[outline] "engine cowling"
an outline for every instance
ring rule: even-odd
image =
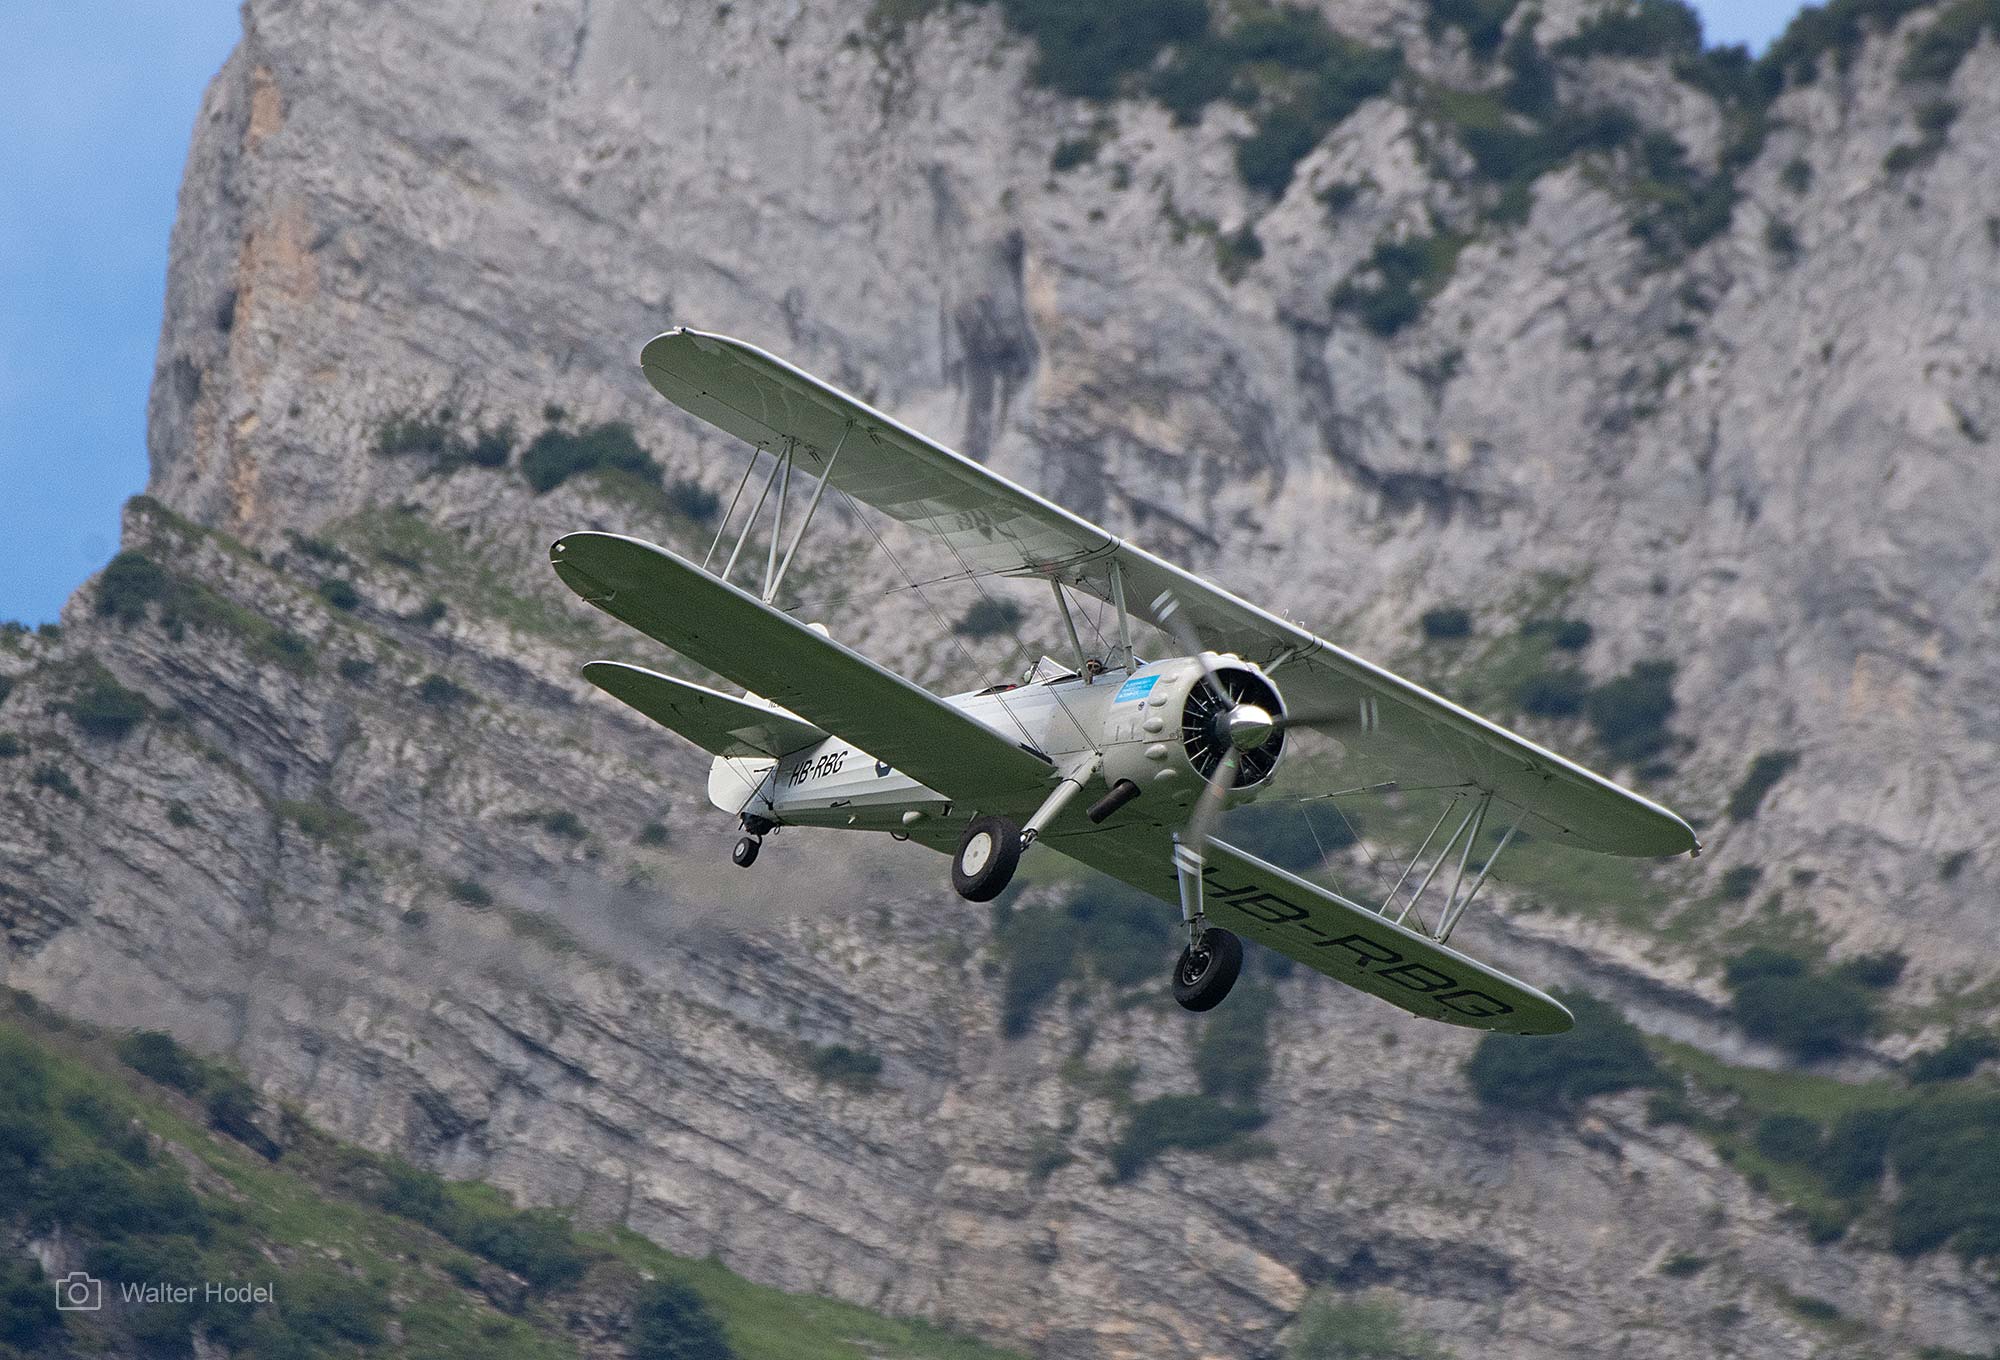
[[[1268,725],[1286,712],[1275,684],[1254,664],[1228,655],[1212,657],[1217,682],[1232,701],[1225,706],[1202,680],[1202,668],[1192,657],[1149,663],[1122,683],[1106,717],[1105,780],[1112,785],[1125,778],[1147,791],[1160,790],[1188,799],[1215,777],[1231,744],[1237,747],[1240,758],[1229,793],[1230,804],[1249,800],[1274,777],[1285,750],[1285,731]]]

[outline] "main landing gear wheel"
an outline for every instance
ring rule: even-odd
[[[732,851],[732,861],[736,866],[747,869],[753,865],[761,848],[761,838],[745,835],[736,842]]]
[[[1205,930],[1196,943],[1184,949],[1175,967],[1172,990],[1176,1002],[1189,1011],[1202,1012],[1214,1008],[1225,999],[1237,979],[1242,965],[1243,951],[1240,939],[1228,930],[1212,927]]]
[[[951,880],[956,891],[967,900],[981,902],[992,900],[1006,888],[1014,874],[1021,855],[1020,830],[1011,821],[998,815],[975,818],[968,826],[955,853]]]

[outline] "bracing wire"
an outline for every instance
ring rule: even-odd
[[[965,656],[968,663],[977,668],[979,662],[914,580],[867,517],[863,515],[851,496],[843,488],[834,488],[867,530],[879,549],[920,600],[946,636]],[[1028,746],[1037,748],[1032,736],[1002,696],[995,696],[999,701],[999,706],[1020,733],[1022,739]]]

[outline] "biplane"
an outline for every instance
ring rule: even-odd
[[[1178,907],[1185,943],[1171,973],[1175,1000],[1195,1012],[1220,1004],[1237,980],[1245,937],[1419,1016],[1483,1030],[1540,1035],[1568,1030],[1573,1018],[1556,999],[1449,946],[1454,929],[1516,835],[1622,857],[1700,853],[1691,827],[1662,806],[1129,543],[758,348],[723,336],[678,328],[648,342],[640,358],[645,377],[670,401],[750,445],[750,457],[701,563],[630,536],[574,532],[552,544],[551,566],[579,597],[746,691],[735,695],[620,662],[592,661],[582,671],[590,683],[713,755],[707,796],[741,828],[733,862],[748,869],[765,835],[789,826],[875,831],[950,854],[952,886],[969,901],[989,901],[1006,888],[1023,856],[1052,849]],[[1020,680],[949,697],[930,693],[778,606],[779,589],[829,489],[941,542],[965,577],[1041,578],[1076,655],[1073,666],[1044,657]],[[1216,838],[1221,813],[1268,791],[1299,729],[1329,732],[1347,754],[1376,759],[1407,785],[1443,790],[1444,810],[1381,903],[1369,907]],[[1075,623],[1086,597],[1116,625],[1087,646]],[[1133,639],[1140,623],[1167,635],[1173,655],[1143,658]],[[745,559],[753,529],[768,518],[768,543]]]

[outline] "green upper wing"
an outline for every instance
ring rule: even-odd
[[[944,796],[973,808],[1000,811],[1035,806],[1056,776],[1046,757],[1035,754],[938,697],[658,546],[619,535],[581,531],[561,538],[551,547],[551,563],[560,577],[581,598],[715,672],[892,765]]]
[[[1339,738],[1350,751],[1381,763],[1405,783],[1463,785],[1487,791],[1519,811],[1533,834],[1584,848],[1622,855],[1665,855],[1697,848],[1693,831],[1670,810],[1106,532],[758,348],[726,337],[681,329],[656,337],[641,352],[643,372],[659,391],[689,411],[757,446],[775,450],[791,439],[805,467],[828,474],[832,484],[905,523],[941,537],[970,571],[1049,576],[1103,600],[1115,599],[1114,568],[1131,614],[1158,625],[1164,600],[1173,596],[1208,646],[1280,669],[1280,686],[1293,710],[1350,717]]]

